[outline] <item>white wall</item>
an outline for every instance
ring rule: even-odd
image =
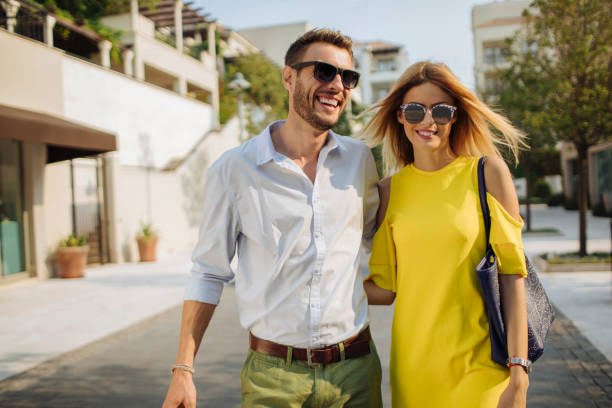
[[[149,172],[144,168],[124,165],[118,168],[115,227],[117,234],[117,242],[120,260],[127,261],[138,261],[138,253],[135,236],[143,222],[152,221],[154,229],[159,233],[158,252],[170,252],[192,249],[196,241],[203,203],[203,188],[206,170],[224,151],[239,145],[239,121],[234,117],[218,132],[211,132],[206,137],[177,169],[172,171],[163,171],[153,170]],[[151,213],[149,218],[149,207]]]
[[[173,159],[184,157],[200,138],[215,125],[215,113],[212,106],[180,96],[173,92],[152,86],[95,66],[71,59],[64,59],[63,64],[62,75],[65,117],[117,134],[120,163],[124,165],[147,165],[148,162],[158,168],[164,167]]]
[[[50,271],[54,270],[53,260],[60,240],[65,239],[72,231],[72,208],[70,178],[70,169],[68,160],[56,163],[47,164],[44,169],[44,174],[43,213],[45,244],[44,253],[46,254],[47,264]]]
[[[41,111],[57,115],[62,113],[63,109],[61,86],[61,59],[63,52],[49,48],[42,43],[16,36],[0,28],[0,50],[1,54],[0,61],[0,103],[36,111]]]
[[[311,24],[307,22],[301,22],[299,23],[251,28],[237,31],[237,32],[258,48],[269,58],[280,67],[284,67],[284,57],[290,45],[300,36],[313,28]]]

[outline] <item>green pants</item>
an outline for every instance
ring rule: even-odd
[[[299,361],[290,361],[249,350],[241,373],[242,395],[242,406],[250,408],[344,408],[382,408],[381,385],[381,364],[373,342],[370,341],[371,353],[361,357],[324,365],[308,366],[307,362]]]

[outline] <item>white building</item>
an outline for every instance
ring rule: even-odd
[[[238,144],[237,120],[231,120],[221,130],[218,125],[218,77],[215,48],[202,43],[202,37],[215,38],[215,25],[193,15],[193,10],[179,1],[161,0],[155,13],[139,10],[136,0],[131,0],[131,12],[121,15],[105,17],[102,23],[123,31],[120,47],[121,59],[111,58],[111,44],[92,31],[25,1],[1,0],[0,21],[0,211],[0,283],[26,277],[48,278],[54,275],[54,257],[58,242],[72,232],[87,235],[92,245],[90,262],[120,262],[138,260],[134,237],[143,222],[151,222],[160,235],[159,251],[191,249],[197,237],[203,175],[207,167],[225,150]]]
[[[386,96],[393,84],[408,66],[408,59],[405,51],[402,45],[388,43],[381,41],[372,41],[370,42],[359,42],[355,43],[354,50],[357,70],[361,73],[360,81],[361,97],[361,102],[367,105],[371,105]]]
[[[474,37],[475,60],[474,71],[478,91],[494,92],[499,81],[495,74],[495,70],[503,67],[506,62],[503,55],[503,50],[506,45],[505,38],[513,38],[522,26],[524,19],[521,14],[531,4],[530,0],[508,1],[493,2],[472,7],[472,29]],[[590,148],[588,154],[589,190],[589,200],[592,206],[596,208],[599,214],[612,214],[612,152],[612,142],[604,142]],[[562,184],[567,207],[575,207],[578,187],[578,173],[577,152],[571,143],[561,143],[561,149]],[[554,190],[559,183],[551,183]]]
[[[379,41],[370,42],[354,42],[353,51],[355,58],[355,66],[361,75],[358,88],[351,92],[351,100],[369,105],[375,102],[387,93],[393,83],[407,66],[407,56],[402,46]],[[290,45],[301,35],[314,28],[310,22],[299,22],[295,23],[251,28],[237,31],[251,42],[276,64],[280,67],[284,67],[284,57]]]
[[[298,22],[294,23],[250,28],[248,29],[238,30],[238,33],[247,39],[266,55],[269,59],[281,68],[285,65],[284,59],[289,46],[300,36],[314,28],[309,22]]]
[[[531,0],[522,0],[518,1],[498,1],[472,7],[472,30],[474,38],[474,48],[475,60],[474,71],[476,87],[479,92],[496,90],[498,82],[494,70],[503,66],[505,62],[503,51],[506,46],[505,39],[514,37],[515,33],[520,29],[523,22],[522,11],[531,4]]]

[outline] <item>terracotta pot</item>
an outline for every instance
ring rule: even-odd
[[[156,261],[156,253],[157,243],[158,239],[156,235],[151,237],[138,237],[137,240],[139,252],[140,262],[149,262]]]
[[[60,276],[62,278],[79,278],[84,277],[84,271],[87,260],[89,245],[77,247],[62,247],[58,248],[57,255],[58,264]]]

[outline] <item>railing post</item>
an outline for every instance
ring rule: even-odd
[[[174,86],[173,87],[175,92],[179,93],[180,95],[185,96],[187,93],[187,82],[185,77],[182,76],[177,78],[174,82]]]
[[[212,58],[214,67],[214,70],[216,70],[216,56],[215,35],[216,27],[215,23],[209,23],[207,29],[207,31],[208,51]]]
[[[111,68],[111,63],[110,52],[112,48],[112,44],[111,42],[107,40],[103,40],[98,43],[98,47],[100,51],[101,65],[107,68]]]
[[[179,52],[183,54],[183,29],[182,14],[183,2],[180,0],[175,1],[174,13],[175,33],[176,47]]]
[[[54,27],[57,21],[55,17],[50,15],[46,15],[45,17],[44,24],[44,41],[48,46],[53,47],[54,43],[53,34]]]
[[[124,73],[129,76],[133,76],[134,75],[133,64],[134,54],[133,50],[129,49],[128,49],[123,52]]]
[[[7,17],[7,25],[6,27],[9,32],[14,33],[14,30],[17,23],[17,17],[18,11],[20,7],[20,3],[15,0],[7,0],[0,3],[4,9]]]

